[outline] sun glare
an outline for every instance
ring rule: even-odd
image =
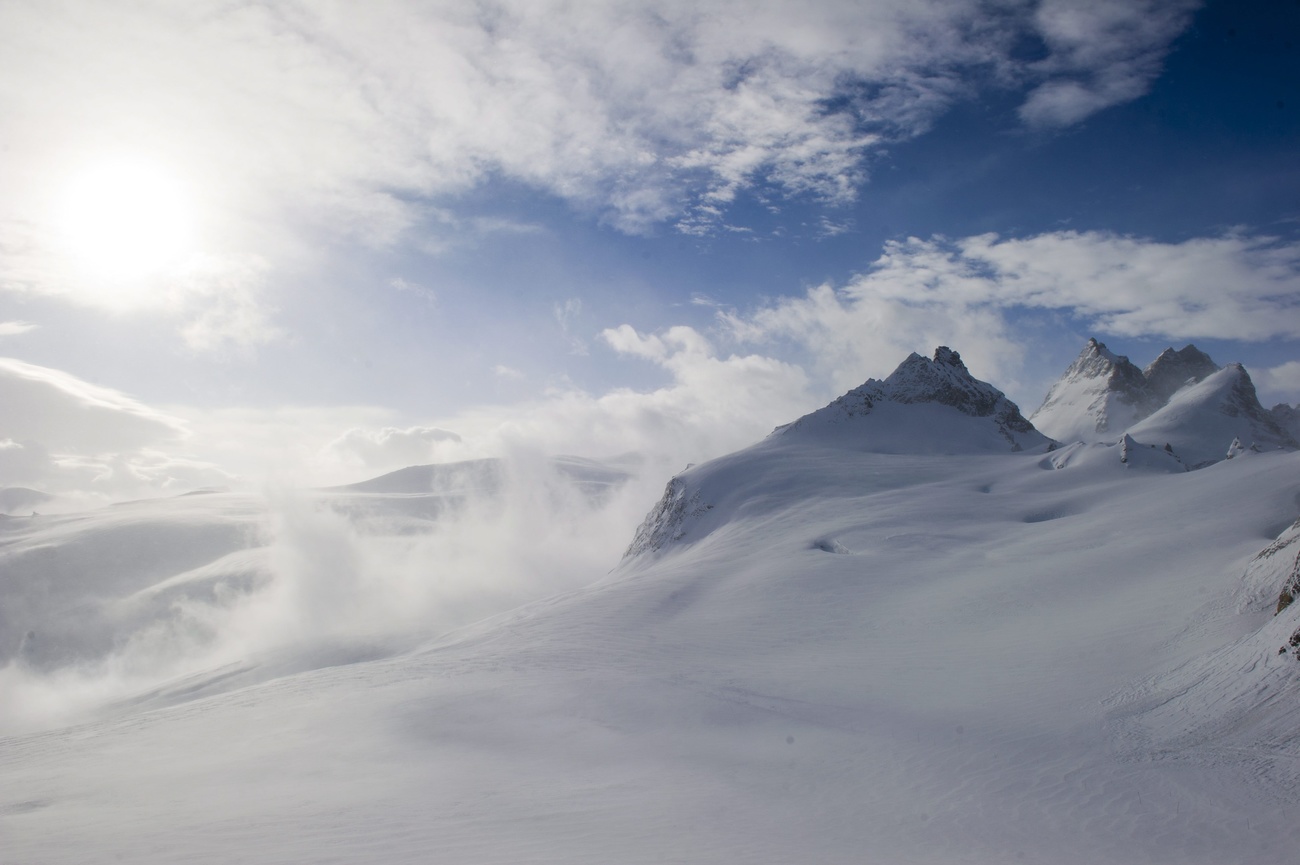
[[[178,266],[192,255],[194,245],[192,208],[183,185],[163,168],[144,161],[119,160],[90,166],[68,180],[58,218],[67,254],[83,275],[103,286],[121,288],[129,283],[139,283]]]

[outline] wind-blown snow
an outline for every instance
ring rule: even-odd
[[[1294,857],[1300,782],[1300,662],[1287,644],[1300,622],[1300,604],[1273,615],[1293,558],[1300,452],[1249,450],[1196,471],[1166,471],[1173,458],[1136,438],[1013,451],[991,415],[969,415],[949,404],[875,399],[864,414],[847,398],[743,451],[683,471],[646,522],[652,536],[606,576],[449,633],[436,627],[406,650],[240,686],[142,700],[78,725],[0,738],[0,836],[13,862],[230,862],[820,862],[1277,863]],[[295,589],[347,575],[347,549],[326,548]],[[922,444],[909,452],[875,450],[887,427],[911,417]],[[504,524],[475,540],[489,547],[516,542]],[[943,453],[925,435],[954,416]],[[518,547],[544,553],[545,533],[532,533]],[[339,589],[317,598],[362,598]]]

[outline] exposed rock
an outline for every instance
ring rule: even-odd
[[[711,509],[711,505],[701,503],[698,491],[690,492],[686,480],[676,475],[668,483],[661,499],[643,520],[625,554],[624,560],[644,553],[657,551],[682,538],[691,519]]]
[[[1186,385],[1200,381],[1217,371],[1219,367],[1208,355],[1190,344],[1181,349],[1166,348],[1142,373],[1154,401],[1159,405],[1165,404],[1173,394]]]
[[[957,352],[945,346],[936,348],[932,361],[912,352],[885,380],[871,379],[818,410],[776,430],[773,434],[787,434],[868,415],[884,402],[902,405],[935,404],[949,407],[970,418],[986,418],[1012,451],[1051,445],[1050,439],[1040,433],[1021,413],[1018,407],[995,387],[972,376]]]
[[[1049,391],[1043,403],[1031,418],[1036,428],[1058,440],[1094,442],[1108,440],[1114,432],[1122,432],[1160,404],[1153,396],[1143,372],[1126,357],[1116,355],[1094,338],[1090,338],[1081,353]]]
[[[1274,406],[1269,412],[1275,422],[1294,439],[1300,441],[1300,407],[1293,406],[1283,403]]]
[[[1272,415],[1260,405],[1251,377],[1240,363],[1231,363],[1206,377],[1177,391],[1165,406],[1132,426],[1128,431],[1139,441],[1170,442],[1173,448],[1192,469],[1202,468],[1248,450],[1253,451],[1300,448],[1296,440],[1277,424]]]

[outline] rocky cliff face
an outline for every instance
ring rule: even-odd
[[[668,483],[661,499],[647,515],[637,530],[632,541],[624,555],[624,559],[635,557],[644,553],[655,552],[680,539],[689,520],[709,510],[711,506],[701,502],[698,490],[690,490],[685,479],[674,476]]]
[[[1181,387],[1198,382],[1217,371],[1219,367],[1209,356],[1192,345],[1176,351],[1171,347],[1164,350],[1142,373],[1151,396],[1157,404],[1164,405]]]

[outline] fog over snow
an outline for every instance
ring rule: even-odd
[[[1299,8],[1258,0],[818,0],[814,2],[214,2],[13,0],[0,5],[0,701],[0,859],[19,861],[358,861],[813,861],[1274,862],[1294,849],[1296,631],[1294,555],[1300,428]]]

